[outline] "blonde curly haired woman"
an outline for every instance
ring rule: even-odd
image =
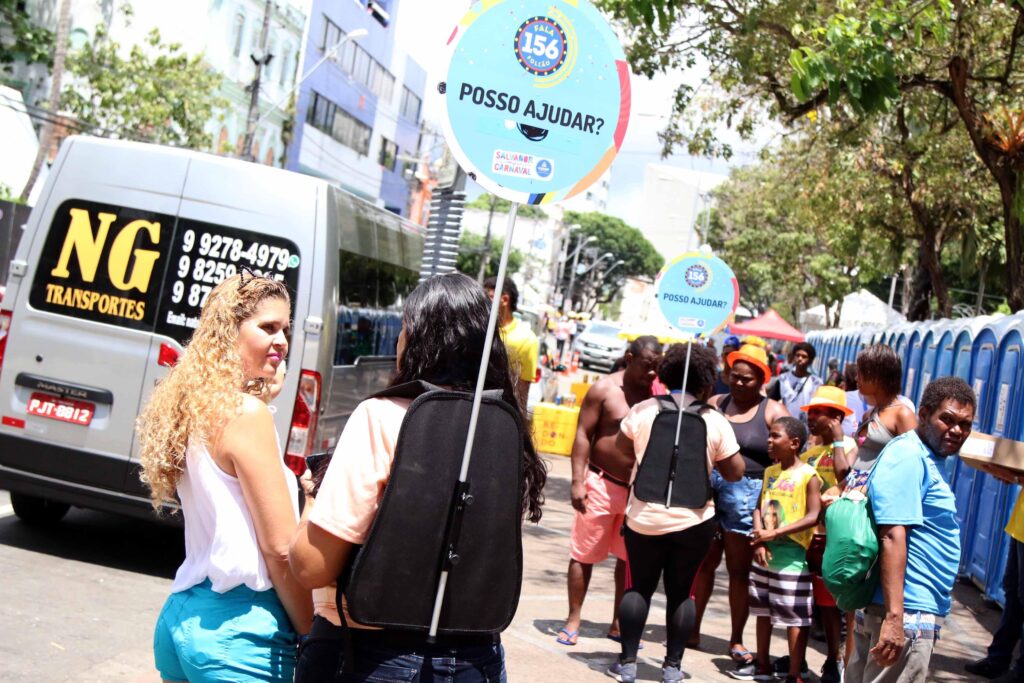
[[[312,596],[296,582],[288,566],[288,544],[298,523],[297,484],[283,463],[269,405],[270,386],[289,349],[290,299],[284,284],[246,273],[226,279],[211,292],[191,341],[179,363],[157,387],[138,420],[144,482],[149,486],[154,508],[179,501],[184,515],[186,556],[175,577],[171,593],[157,621],[154,639],[155,665],[164,681],[198,683],[210,681],[292,681],[297,634],[307,634],[312,622]]]

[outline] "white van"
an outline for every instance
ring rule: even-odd
[[[275,401],[277,426],[290,468],[302,472],[307,454],[332,447],[357,402],[385,385],[393,371],[402,300],[417,283],[424,235],[423,229],[317,178],[246,162],[181,149],[74,136],[64,142],[19,244],[0,311],[0,487],[10,490],[14,512],[26,522],[57,522],[74,505],[149,517],[149,497],[140,482],[134,428],[137,415],[155,385],[174,364],[195,327],[202,304],[213,286],[243,266],[284,281],[293,294],[293,336],[284,391]]]

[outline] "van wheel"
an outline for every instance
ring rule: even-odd
[[[42,498],[12,492],[10,496],[13,509],[17,517],[27,524],[35,526],[49,526],[60,522],[70,508],[68,504],[57,502]]]

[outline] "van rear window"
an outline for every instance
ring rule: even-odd
[[[296,292],[300,257],[297,246],[286,238],[152,212],[82,200],[65,201],[54,215],[32,284],[29,301],[35,309],[161,334],[185,343],[197,325],[201,308],[213,286],[245,267],[256,273],[284,281],[292,293]]]

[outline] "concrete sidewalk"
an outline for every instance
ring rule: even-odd
[[[569,503],[570,470],[568,457],[546,456],[551,465],[546,493],[547,499],[543,521],[538,525],[524,524],[524,580],[521,600],[515,620],[503,636],[510,682],[557,682],[610,680],[604,672],[618,653],[618,645],[605,637],[613,609],[613,559],[596,567],[583,612],[583,622],[577,646],[561,646],[554,641],[567,613],[566,576],[572,509]],[[984,604],[974,586],[958,585],[954,591],[954,607],[933,657],[930,681],[964,681],[973,679],[963,672],[964,664],[982,656],[999,619],[999,610]],[[726,653],[729,628],[729,615],[726,592],[727,578],[722,565],[713,597],[704,620],[701,651],[687,651],[683,663],[684,672],[694,681],[732,681],[725,673],[733,666]],[[638,670],[640,680],[660,681],[660,665],[665,653],[664,596],[656,594],[644,638]],[[819,671],[824,661],[824,643],[811,640],[807,657],[812,674]],[[781,629],[777,629],[772,644],[772,656],[786,655],[786,644]],[[746,632],[746,647],[755,648],[754,620],[749,621]]]

